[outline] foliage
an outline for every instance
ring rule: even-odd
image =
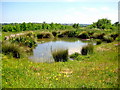
[[[79,26],[79,22],[77,25],[76,23],[72,25],[73,28],[77,28],[78,30]]]
[[[5,42],[5,40],[2,44],[2,53],[6,55],[10,55],[16,58],[20,58],[26,55],[24,55],[25,53],[25,52],[23,48],[19,47],[19,45],[8,42]]]
[[[118,41],[120,41],[120,36],[119,36],[115,39]]]
[[[92,54],[93,52],[93,48],[94,50],[93,44],[89,44],[87,45],[83,47],[82,46],[81,54],[83,55]]]
[[[92,36],[93,38],[98,39],[103,39],[103,38],[105,34],[103,33],[94,33]]]
[[[28,60],[28,58],[24,58],[20,59],[10,58],[5,55],[2,55],[2,75],[1,73],[2,79],[2,88],[120,88],[118,80],[118,48],[113,44],[117,44],[117,42],[113,42],[111,43],[96,45],[94,49],[95,53],[89,56],[87,54],[86,56],[82,55],[79,56],[78,61],[76,59],[73,61],[69,60],[68,62],[64,62],[48,63],[35,63]],[[104,48],[104,52],[103,50]]]
[[[24,31],[37,30],[51,30],[49,29],[55,30],[59,29],[60,30],[70,29],[73,28],[73,27],[69,25],[65,25],[54,23],[49,24],[45,22],[41,23],[30,23],[32,22],[27,23],[23,22],[24,23],[13,23],[5,25],[2,25],[2,31],[5,32],[15,32]]]
[[[102,43],[102,40],[98,39],[96,41],[96,45],[98,45]]]
[[[80,55],[80,54],[76,52],[72,54],[71,53],[70,58],[74,58],[73,59]]]
[[[29,34],[26,36],[22,35],[24,36],[15,37],[10,39],[10,42],[14,43],[18,43],[20,45],[24,45],[31,48],[36,46],[37,45],[35,39],[34,38],[30,36],[31,37],[28,36]]]
[[[78,38],[86,39],[90,38],[88,32],[85,31],[81,32],[78,36]]]
[[[61,62],[66,62],[68,59],[68,49],[66,50],[61,50],[63,49],[59,50],[56,50],[52,51],[52,55],[55,61],[58,62],[63,61]]]
[[[110,35],[115,41],[116,37],[118,37],[118,33],[113,33]]]
[[[103,41],[107,41],[105,42],[110,43],[114,40],[110,35],[105,35],[103,39]]]
[[[115,28],[114,25],[111,24],[111,20],[109,20],[105,18],[101,19],[97,20],[99,21],[93,23],[93,24],[88,26],[89,28],[93,28],[104,29],[102,30],[107,29],[114,29]]]
[[[57,36],[57,32],[55,31],[52,32],[52,33],[55,38]]]
[[[52,33],[50,32],[40,32],[42,33],[38,33],[37,36],[38,39],[47,38],[53,38],[54,37]]]

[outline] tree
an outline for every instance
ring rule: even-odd
[[[27,30],[26,29],[26,23],[24,22],[20,25],[20,29],[23,31]]]
[[[75,28],[79,28],[79,24],[76,24],[76,23],[72,25],[74,29]]]

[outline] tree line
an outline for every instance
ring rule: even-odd
[[[24,23],[16,23],[6,24],[2,25],[2,31],[7,32],[17,32],[22,31],[37,30],[63,30],[68,29],[72,29],[76,28],[74,29],[79,29],[81,27],[79,23],[75,23],[71,25],[64,25],[56,23],[51,23],[49,24],[45,22],[41,23],[30,23],[32,22],[27,23],[23,22]],[[112,21],[105,18],[102,19],[100,19],[96,22],[93,22],[93,24],[86,26],[87,28],[91,29],[95,29],[95,28],[104,30],[105,29],[110,29],[114,30],[119,28],[117,27],[120,27],[120,26],[119,22],[115,22],[113,25],[111,22]]]
[[[111,22],[112,21],[105,18],[102,19],[100,19],[96,22],[92,22],[94,23],[88,26],[88,28],[93,29],[91,28],[96,28],[104,30],[105,29],[110,29],[115,30],[113,29],[118,29],[119,25],[120,26],[119,22],[115,22],[113,25]]]
[[[44,22],[42,23],[30,23],[32,22],[28,23],[22,22],[24,23],[15,23],[4,25],[2,25],[2,31],[6,32],[10,31],[8,32],[16,32],[23,31],[36,30],[61,30],[68,29],[77,28],[79,27],[75,27],[71,25],[64,25],[56,23],[51,23],[49,24]]]

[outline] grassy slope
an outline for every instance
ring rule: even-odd
[[[107,44],[103,44],[96,46],[95,47],[95,53],[89,57],[84,60],[76,61],[77,60],[65,62],[49,63],[34,63],[27,60],[26,58],[22,59],[18,59],[8,58],[8,57],[3,55],[2,66],[2,86],[6,88],[79,88],[83,87],[94,88],[111,88],[118,87],[117,78],[118,80],[118,70],[117,72],[118,67],[118,63],[117,58],[118,60],[117,54],[118,56],[117,48],[118,46],[113,45],[117,43],[118,42],[114,42],[112,43]]]

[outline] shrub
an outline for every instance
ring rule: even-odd
[[[82,32],[78,35],[78,38],[87,39],[89,38],[89,36],[87,32],[84,31]]]
[[[68,60],[68,49],[66,50],[61,50],[63,49],[59,50],[54,50],[52,53],[53,59],[54,57],[55,62],[62,62],[60,61],[65,62]]]
[[[76,36],[76,32],[74,31],[69,31],[68,36],[69,37],[75,37]]]
[[[16,58],[20,58],[24,56],[25,54],[24,53],[24,49],[19,46],[19,45],[8,42],[3,42],[2,45],[2,53],[4,53],[6,55],[10,55]]]
[[[55,38],[57,36],[57,32],[55,31],[52,32],[52,33]]]
[[[58,37],[63,37],[68,36],[69,32],[70,31],[65,30],[67,31],[61,31],[59,35],[58,33]]]
[[[10,42],[15,43],[19,43],[20,45],[24,45],[31,48],[31,47],[35,47],[37,45],[34,38],[27,36],[22,36],[18,37],[12,38],[11,37]]]
[[[119,36],[114,40],[120,41],[120,36]]]
[[[80,54],[76,52],[72,54],[71,53],[70,58],[74,58],[73,59],[79,56]]]
[[[116,37],[118,37],[118,34],[116,33],[112,33],[111,36],[115,41]]]
[[[105,35],[103,41],[106,41],[108,43],[112,42],[114,39],[109,35]]]
[[[43,32],[38,34],[37,35],[38,40],[39,39],[46,38],[53,38],[54,37],[52,33],[48,32]]]
[[[98,39],[97,41],[96,39],[96,45],[98,45],[102,43],[102,41]]]
[[[32,32],[30,32],[26,34],[26,36],[31,37],[35,37],[35,34]]]
[[[105,34],[103,33],[94,33],[92,37],[96,39],[103,39],[103,38]]]
[[[83,47],[82,46],[81,54],[83,55],[92,54],[93,52],[93,48],[94,50],[93,44],[89,44],[87,45]]]

